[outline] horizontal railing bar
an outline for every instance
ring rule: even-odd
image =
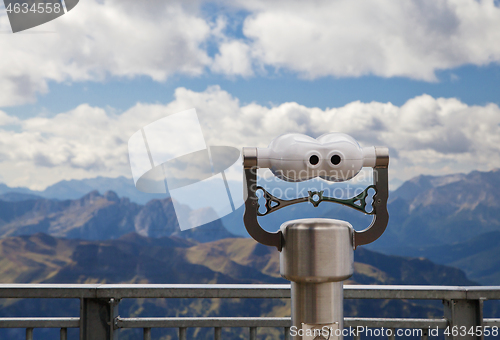
[[[195,285],[177,284],[119,284],[115,285],[105,284],[0,284],[0,298],[113,298],[117,299],[126,298],[290,298],[290,285],[262,284],[233,285],[209,284]],[[446,286],[372,285],[344,285],[344,298],[349,299],[422,299],[429,300],[452,299],[500,299],[500,286],[479,286],[464,287]]]
[[[476,286],[472,287],[467,287],[467,299],[472,300],[477,300],[482,298],[485,299],[489,299],[493,300],[500,299],[500,287],[498,286]]]
[[[94,298],[96,295],[96,288],[100,285],[96,284],[0,284],[0,298]]]
[[[412,318],[344,318],[344,327],[356,327],[360,326],[372,328],[378,328],[382,327],[387,328],[413,328],[418,329],[431,327],[446,328],[448,325],[448,321],[445,319],[434,319]]]
[[[430,300],[453,299],[467,299],[467,287],[443,286],[389,285],[346,285],[344,288],[344,298],[349,299],[415,299]],[[500,290],[500,286],[495,288]]]
[[[174,317],[171,318],[160,317],[156,318],[117,318],[116,323],[118,328],[164,328],[215,327],[290,327],[291,323],[291,318],[255,317]],[[433,327],[445,328],[448,324],[447,319],[427,319],[405,318],[344,318],[344,327],[356,327],[361,326],[373,328],[383,327],[388,328],[424,328]],[[0,318],[0,328],[79,328],[80,317],[59,317],[51,318],[39,317],[21,318]],[[484,326],[494,326],[500,324],[500,319],[484,319]]]
[[[98,297],[105,298],[290,298],[290,285],[170,285],[103,285],[98,288]],[[467,287],[429,286],[395,286],[389,285],[385,286],[373,285],[344,285],[344,298],[349,299],[442,299],[467,299]],[[497,290],[500,294],[500,287],[491,287],[492,290]]]
[[[117,328],[189,328],[200,327],[204,328],[227,327],[289,327],[291,324],[291,318],[267,317],[169,317],[158,317],[156,318],[117,318],[116,322]]]
[[[274,284],[268,285],[257,284],[241,285],[216,285],[211,284],[197,285],[154,285],[150,284],[142,285],[125,285],[102,285],[97,288],[97,294],[99,298],[290,298],[290,285],[278,285]],[[430,300],[453,299],[467,299],[469,292],[482,297],[500,299],[500,286],[486,287],[429,286],[389,285],[344,285],[344,298],[349,299],[421,299]]]
[[[162,284],[154,285],[156,284],[137,285],[133,284],[121,284],[117,285],[104,285],[97,289],[97,297],[100,298],[198,298],[290,298],[290,285],[280,285],[274,284],[270,285],[260,284],[231,284],[227,285],[219,284],[197,284],[193,285],[179,284],[164,285]]]
[[[16,317],[14,318],[0,318],[0,328],[78,328],[80,325],[80,318],[78,317]]]
[[[487,319],[483,319],[483,326],[500,326],[500,319],[498,318],[491,318]]]
[[[190,317],[158,317],[156,318],[117,318],[116,322],[117,328],[186,328],[205,327],[207,328],[220,327],[286,327],[291,327],[291,318],[255,317],[202,317],[198,318]],[[384,327],[387,328],[422,328],[435,327],[444,328],[449,324],[446,319],[387,318],[386,318],[344,318],[344,327],[355,327],[362,326],[372,328]]]

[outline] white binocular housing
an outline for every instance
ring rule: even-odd
[[[356,176],[363,167],[371,167],[386,166],[388,162],[388,153],[386,148],[367,147],[363,148],[351,136],[341,133],[327,133],[315,139],[304,134],[284,134],[274,139],[267,148],[257,148],[257,167],[262,168],[269,168],[275,176],[286,181],[293,182],[305,181],[317,177],[330,181],[337,182],[346,181]]]

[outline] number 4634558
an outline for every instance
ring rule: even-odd
[[[47,14],[54,13],[60,13],[62,10],[60,3],[35,3],[30,6],[27,2],[23,3],[14,3],[16,4],[9,3],[6,9],[7,13],[47,13]]]

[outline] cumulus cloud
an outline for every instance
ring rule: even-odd
[[[0,106],[16,105],[36,100],[36,94],[48,92],[50,82],[100,81],[110,76],[125,77],[147,76],[157,81],[164,81],[174,73],[196,76],[209,71],[231,76],[249,76],[267,69],[286,69],[307,78],[328,76],[341,77],[356,77],[370,74],[385,77],[407,77],[429,81],[436,81],[436,71],[468,64],[483,65],[500,61],[500,9],[493,0],[416,0],[406,1],[370,0],[359,2],[346,0],[332,1],[320,0],[305,2],[277,0],[273,1],[220,1],[228,11],[207,15],[202,9],[205,1],[175,1],[87,0],[79,3],[78,7],[62,17],[37,28],[16,34],[1,34],[0,41],[1,56],[0,61]],[[0,31],[7,32],[11,29],[5,12],[0,14]],[[229,17],[237,23],[228,24],[224,17]],[[243,37],[238,31],[241,25]]]
[[[212,71],[229,75],[233,75],[248,76],[253,75],[252,62],[250,55],[250,47],[246,44],[237,40],[233,40],[231,41],[222,43],[219,48],[220,53],[215,56],[214,61],[211,67]]]
[[[361,2],[345,0],[335,1],[291,2],[282,0],[270,2],[266,1],[238,2],[253,13],[245,19],[243,30],[245,36],[252,39],[251,47],[254,57],[265,64],[293,70],[308,78],[327,76],[361,76],[369,74],[385,77],[400,76],[429,81],[435,81],[437,70],[448,69],[467,64],[483,65],[500,60],[500,46],[495,42],[500,40],[500,9],[493,0],[474,1],[470,0],[416,0],[408,1],[370,0]]]
[[[6,113],[5,112],[0,110],[0,126],[11,125],[17,124],[19,121],[19,119],[15,117],[10,116]]]
[[[211,28],[208,22],[199,16],[196,4],[172,1],[167,2],[157,1],[140,2],[109,0],[103,1],[89,0],[80,2],[78,7],[61,17],[38,28],[21,33],[0,35],[0,49],[2,53],[0,60],[0,89],[0,106],[17,105],[36,98],[36,93],[45,93],[48,89],[48,82],[100,81],[109,76],[125,77],[148,76],[157,81],[163,81],[174,73],[193,75],[200,75],[211,61],[202,45],[210,36]],[[0,30],[6,32],[10,30],[8,19],[4,12],[0,17]]]
[[[120,114],[101,108],[81,105],[70,111],[51,117],[38,117],[15,121],[19,128],[15,131],[0,127],[0,146],[2,153],[0,160],[4,181],[11,185],[21,185],[39,189],[63,179],[126,175],[132,177],[128,160],[127,141],[132,135],[146,125],[168,115],[195,107],[208,145],[249,146],[265,147],[278,135],[291,132],[303,133],[316,137],[324,133],[338,131],[352,135],[364,146],[377,145],[388,146],[391,151],[391,179],[405,180],[422,173],[437,175],[476,169],[485,170],[500,167],[500,109],[497,105],[469,106],[454,98],[434,98],[425,94],[411,99],[401,106],[377,102],[364,103],[356,101],[342,107],[323,110],[290,102],[271,107],[262,106],[254,103],[242,105],[239,100],[215,85],[202,92],[196,92],[183,88],[177,88],[174,101],[164,105],[139,103]],[[12,117],[2,114],[0,120],[13,121]],[[183,138],[190,138],[188,131]]]

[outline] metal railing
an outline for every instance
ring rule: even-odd
[[[33,340],[33,328],[60,328],[60,340],[67,340],[67,328],[80,328],[80,340],[104,340],[117,339],[117,330],[129,328],[143,328],[144,340],[151,340],[151,328],[178,328],[179,340],[186,340],[187,328],[203,327],[214,328],[214,340],[221,340],[221,329],[234,327],[249,328],[249,339],[257,339],[257,327],[275,327],[283,329],[285,339],[290,339],[291,318],[265,317],[143,317],[122,318],[118,313],[118,305],[122,299],[137,298],[262,298],[278,299],[290,298],[290,285],[192,285],[82,284],[2,284],[0,288],[0,298],[39,298],[80,299],[80,317],[58,317],[0,318],[0,328],[26,328],[26,340]],[[344,290],[344,299],[370,299],[443,300],[444,317],[437,319],[407,318],[345,318],[344,327],[358,327],[394,329],[420,329],[422,339],[427,339],[429,327],[443,329],[447,327],[500,327],[500,319],[483,318],[483,301],[500,299],[500,286],[483,286],[461,287],[439,286],[399,286],[345,285]],[[476,335],[457,336],[450,334],[447,339],[479,339],[484,337]],[[394,334],[388,338],[394,339]]]

